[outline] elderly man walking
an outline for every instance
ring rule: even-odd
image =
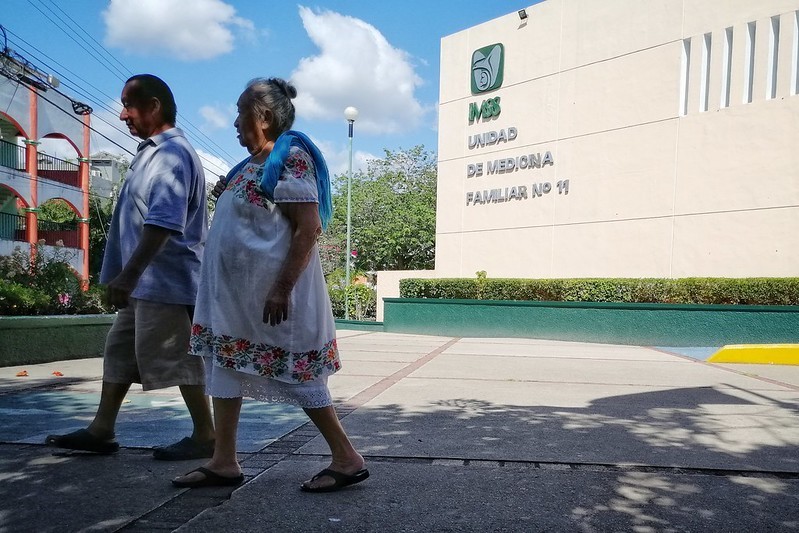
[[[178,386],[193,420],[193,434],[173,444],[153,450],[155,459],[176,460],[212,457],[214,447],[214,429],[208,401],[204,389],[204,367],[199,358],[188,355],[191,324],[207,227],[207,212],[203,169],[198,157],[180,129],[176,128],[176,106],[171,90],[160,78],[144,73],[128,79],[122,91],[120,120],[124,121],[133,135],[142,139],[125,180],[113,216],[99,281],[107,286],[108,301],[120,309],[106,340],[101,399],[94,419],[88,427],[68,434],[48,436],[46,443],[57,447],[105,454],[114,453],[120,448],[115,438],[115,425],[119,410],[132,383],[141,383],[143,391]]]

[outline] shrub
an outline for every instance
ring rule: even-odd
[[[501,300],[608,302],[623,303],[725,304],[772,305],[799,305],[799,278],[687,278],[677,279],[641,278],[522,279],[487,278],[481,271],[476,279],[459,278],[439,279],[405,279],[400,281],[400,295],[404,298],[472,299]]]
[[[4,287],[5,302],[0,304],[0,315],[24,315],[100,313],[109,312],[108,308],[102,304],[101,296],[103,289],[97,286],[85,291],[85,285],[69,264],[69,250],[49,250],[46,254],[43,249],[34,247],[33,257],[19,248],[15,249],[12,255],[0,257],[0,279],[5,280]]]
[[[334,317],[341,319],[345,317],[345,302],[348,296],[349,306],[349,317],[353,320],[376,320],[376,292],[369,280],[369,276],[366,272],[359,270],[351,270],[351,280],[360,280],[347,287],[345,269],[339,267],[325,276]]]
[[[51,298],[44,292],[12,282],[5,282],[0,285],[0,315],[7,316],[33,315],[40,314],[43,309],[47,309]]]
[[[358,284],[343,288],[331,287],[328,288],[333,313],[336,318],[343,318],[346,316],[345,311],[345,298],[348,297],[349,309],[349,317],[353,320],[375,320],[376,314],[376,291],[372,288],[364,284]]]

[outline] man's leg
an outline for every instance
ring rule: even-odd
[[[180,389],[182,396],[191,416],[193,424],[193,431],[191,438],[196,441],[201,442],[213,441],[215,437],[214,425],[209,405],[208,397],[205,394],[204,385],[181,385]]]
[[[208,399],[204,394],[205,373],[202,358],[188,354],[191,328],[191,320],[186,306],[140,301],[139,305],[147,312],[142,314],[136,340],[138,358],[144,391],[178,386],[193,422],[192,435],[167,446],[162,446],[154,448],[154,458],[161,460],[185,460],[211,457],[214,449],[214,437],[213,420]]]
[[[135,303],[128,307],[120,310],[106,339],[103,363],[103,382],[100,402],[93,421],[87,428],[63,435],[52,435],[47,437],[46,443],[58,447],[102,453],[112,453],[118,450],[119,446],[114,439],[116,422],[119,411],[131,383],[139,380],[138,368],[135,357]]]
[[[87,429],[90,433],[99,438],[104,439],[110,439],[115,437],[115,425],[119,410],[130,387],[130,384],[110,383],[103,380],[100,402],[94,419]]]

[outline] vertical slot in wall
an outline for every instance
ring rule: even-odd
[[[712,39],[710,32],[703,35],[702,48],[702,66],[700,84],[700,94],[699,111],[708,111],[709,97],[708,99],[710,76],[710,63]]]
[[[688,98],[689,78],[690,66],[691,44],[690,39],[684,39],[682,48],[681,69],[680,96],[680,104],[679,115],[682,116],[686,115],[688,110]]]
[[[791,89],[791,94],[795,95],[799,94],[799,11],[794,12],[794,27],[793,32],[792,55]]]
[[[733,28],[729,27],[725,29],[724,36],[722,64],[721,91],[720,105],[723,109],[730,106],[730,93],[732,66],[733,36]]]
[[[744,63],[744,84],[743,103],[751,103],[753,96],[754,74],[755,47],[756,27],[756,22],[751,22],[747,24],[746,43]]]
[[[770,21],[768,60],[766,99],[772,99],[776,98],[777,92],[777,78],[779,51],[780,17],[775,15]]]

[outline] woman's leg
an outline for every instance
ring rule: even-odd
[[[216,430],[216,441],[213,457],[204,467],[219,475],[226,477],[236,477],[242,472],[236,456],[236,446],[237,430],[242,402],[242,398],[221,398],[213,397],[214,422]],[[181,481],[193,481],[202,479],[204,474],[197,472],[193,472],[175,479]]]
[[[331,451],[332,459],[329,469],[338,472],[350,475],[363,469],[364,459],[354,448],[344,430],[332,406],[321,408],[303,409],[319,430],[326,441]],[[303,484],[309,488],[317,488],[334,484],[335,480],[328,476],[323,476],[314,481],[308,481]]]

